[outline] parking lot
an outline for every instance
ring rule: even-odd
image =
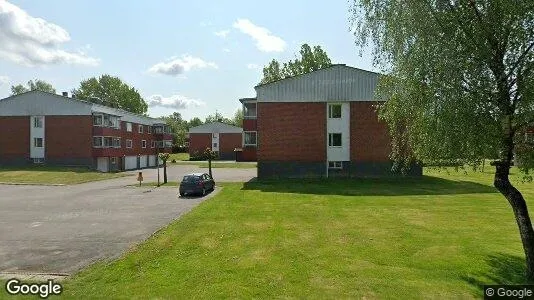
[[[99,259],[116,257],[132,246],[147,238],[154,232],[218,192],[219,188],[203,198],[179,198],[177,188],[167,187],[158,188],[144,187],[140,188],[128,186],[135,183],[136,176],[128,176],[123,178],[66,186],[32,186],[0,185],[0,263],[0,272],[16,272],[69,274]],[[214,169],[214,177],[216,181],[247,181],[255,176],[255,169]],[[186,173],[191,172],[208,171],[194,166],[170,166],[168,169],[169,181],[178,181]],[[157,181],[157,171],[153,169],[142,170],[145,181]],[[133,175],[137,172],[128,172]]]

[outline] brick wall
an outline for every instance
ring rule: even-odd
[[[391,150],[390,141],[387,126],[384,122],[379,121],[375,106],[377,102],[351,102],[351,116],[350,120],[351,142],[350,148],[351,150],[351,161],[385,162],[389,160],[389,154]]]
[[[243,130],[246,131],[256,131],[257,127],[257,119],[244,119],[243,122]]]
[[[92,155],[92,116],[45,116],[45,155],[46,159],[53,158],[90,158]]]
[[[219,152],[224,153],[233,153],[235,148],[241,148],[242,146],[242,134],[240,133],[221,133],[219,136],[219,141],[220,143],[219,148]]]
[[[0,139],[0,161],[8,161],[12,159],[29,159],[29,150],[30,146],[29,142],[30,136],[30,120],[28,116],[21,117],[0,117],[1,138]]]
[[[257,121],[258,131],[258,148],[257,153],[258,161],[306,161],[311,162],[322,161],[326,160],[326,114],[325,103],[261,103],[258,107],[258,117]]]

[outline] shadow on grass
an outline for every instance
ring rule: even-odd
[[[430,176],[423,176],[420,178],[394,178],[372,179],[306,179],[252,180],[244,183],[242,190],[258,190],[266,192],[292,193],[305,194],[332,195],[380,196],[421,195],[473,194],[476,193],[497,193],[494,187],[468,181],[456,181]]]
[[[498,254],[488,256],[485,261],[489,268],[489,270],[483,273],[475,274],[471,276],[464,276],[461,278],[473,287],[473,293],[476,297],[482,295],[483,285],[497,284],[508,285],[528,284],[525,275],[525,259],[519,256],[502,253],[496,253]]]

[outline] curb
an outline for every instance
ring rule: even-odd
[[[0,185],[22,185],[39,186],[66,186],[66,184],[56,184],[38,183],[25,183],[7,182],[0,182]]]

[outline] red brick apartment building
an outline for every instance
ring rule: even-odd
[[[85,166],[104,172],[127,170],[156,166],[157,152],[170,152],[172,145],[172,135],[163,121],[130,113],[119,109],[68,97],[65,92],[63,96],[37,91],[25,93],[0,100],[0,126],[1,130],[0,147],[0,165],[22,165],[43,163],[49,165]]]
[[[373,177],[394,175],[391,171],[392,163],[389,158],[390,150],[390,138],[385,124],[379,120],[376,111],[378,102],[374,96],[379,74],[340,64],[336,64],[316,71],[266,84],[255,86],[257,97],[240,99],[244,110],[242,160],[257,160],[259,178],[274,177]],[[414,166],[410,175],[421,175],[422,167]]]
[[[203,124],[189,129],[189,153],[192,158],[199,153],[203,153],[208,148],[217,153],[219,159],[228,160],[235,160],[235,149],[241,147],[243,130],[242,128],[218,122],[213,122],[211,123]]]

